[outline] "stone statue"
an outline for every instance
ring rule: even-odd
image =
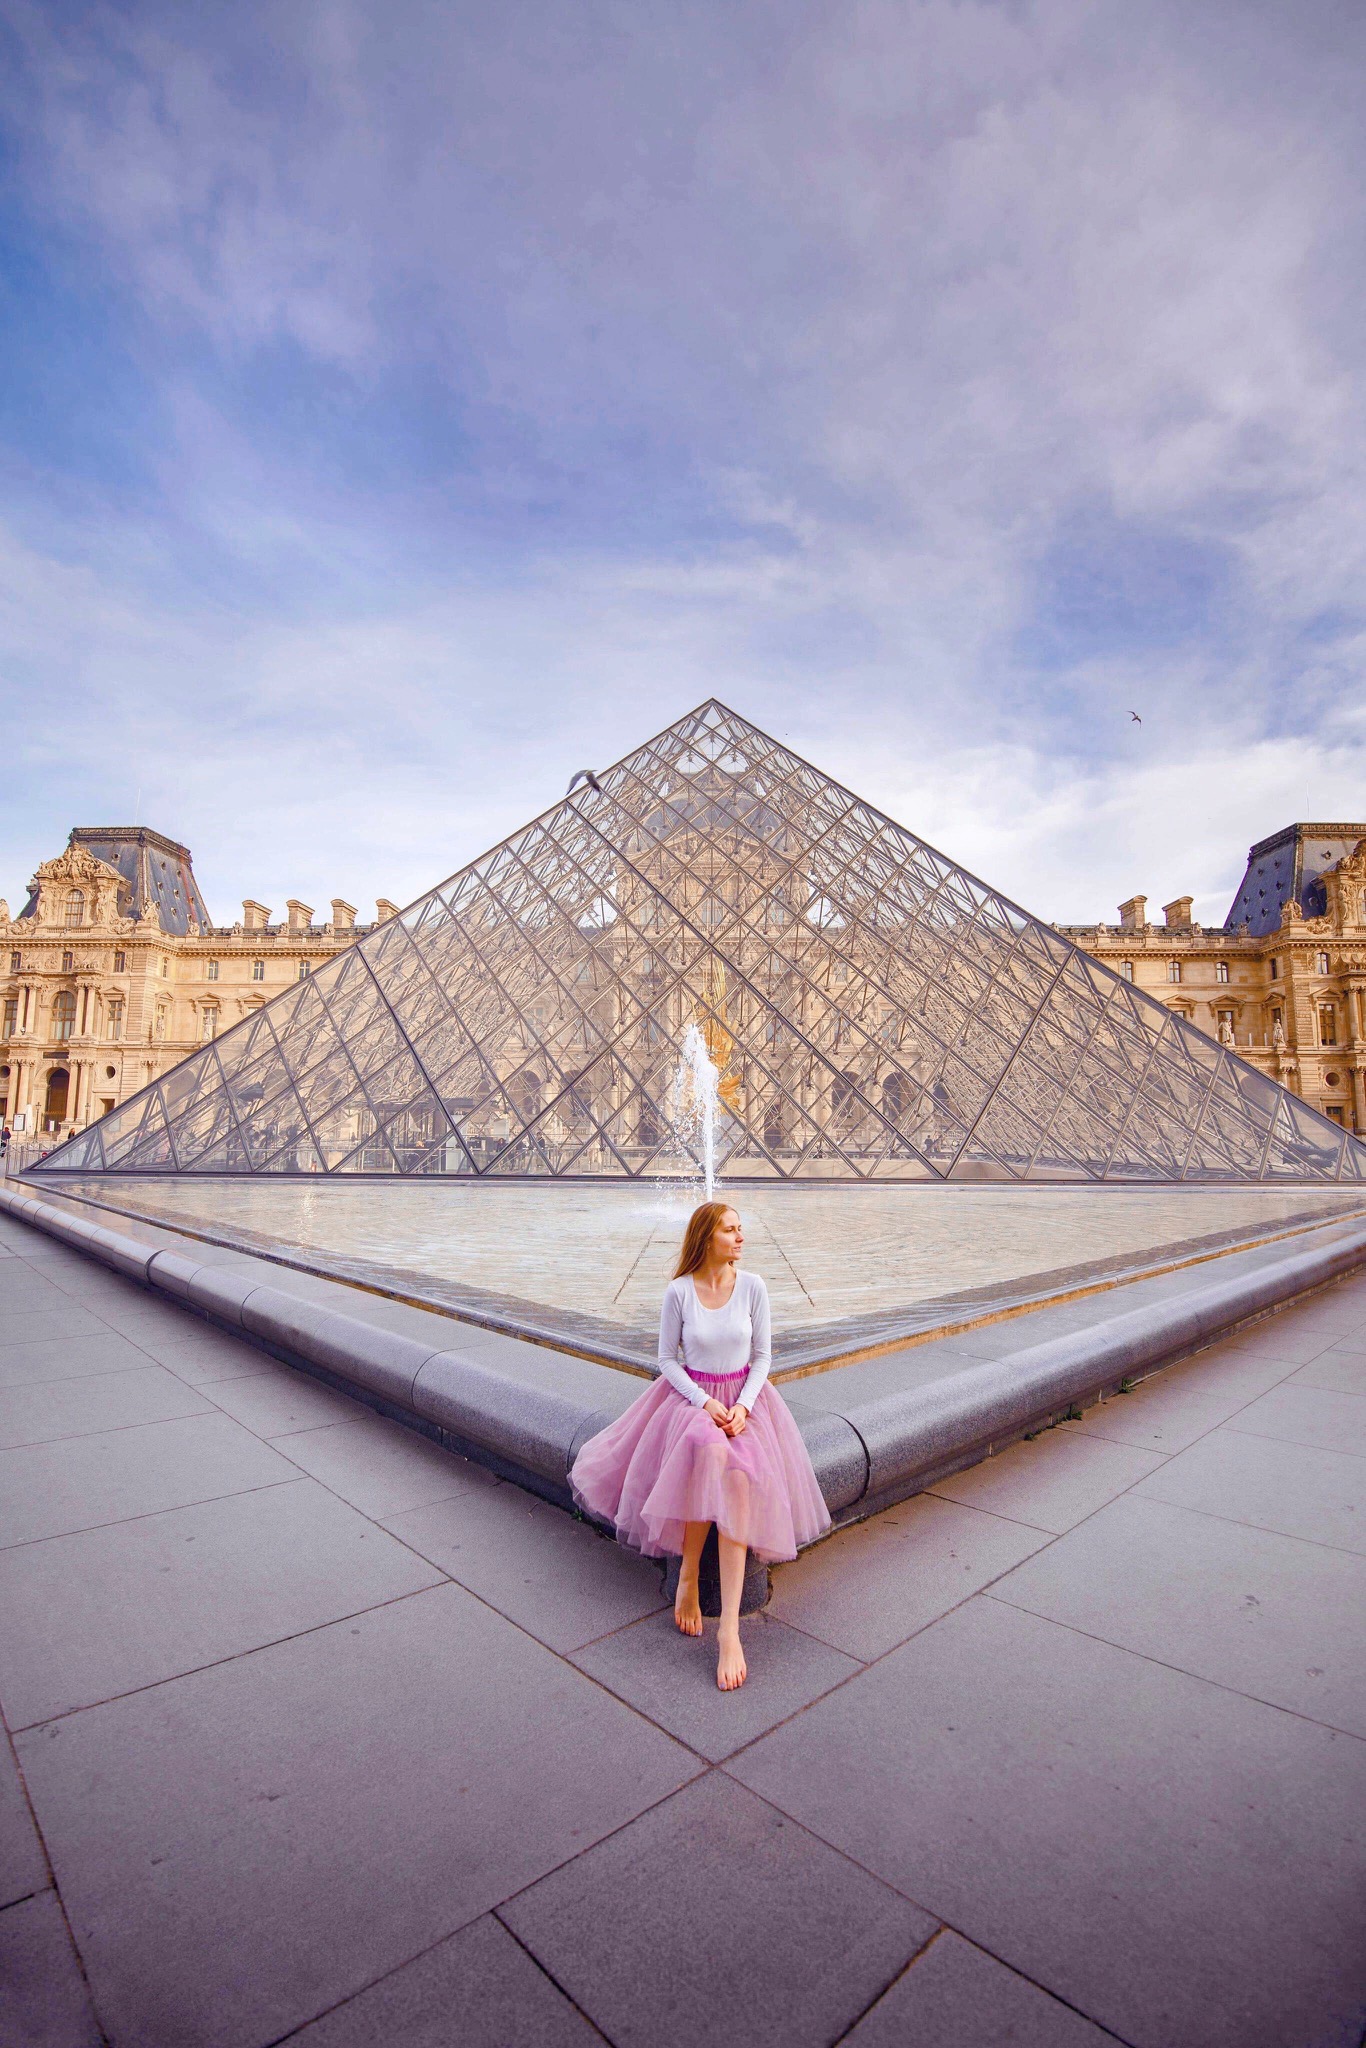
[[[1220,1044],[1228,1048],[1234,1048],[1236,1043],[1232,1021],[1226,1015],[1220,1018],[1218,1033],[1218,1039]]]
[[[1278,1010],[1273,1017],[1271,1040],[1273,1047],[1277,1049],[1283,1049],[1286,1043],[1283,1023],[1281,1014]]]

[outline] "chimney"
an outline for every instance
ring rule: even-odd
[[[1119,905],[1120,929],[1135,931],[1144,929],[1147,923],[1146,910],[1146,895],[1136,895]]]
[[[313,908],[295,899],[287,899],[288,921],[289,932],[296,934],[308,932],[311,926],[313,914]]]
[[[356,907],[339,898],[335,898],[331,900],[332,918],[332,929],[335,934],[350,933],[354,928]]]
[[[377,921],[381,923],[390,919],[398,914],[399,906],[386,899],[376,899]]]
[[[267,929],[271,915],[270,909],[262,904],[249,900],[243,900],[243,923],[245,931],[262,931]]]
[[[1170,929],[1190,930],[1192,921],[1191,915],[1194,898],[1188,895],[1174,900],[1162,907],[1166,926]]]

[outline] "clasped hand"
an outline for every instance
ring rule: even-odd
[[[748,1410],[741,1402],[729,1407],[713,1399],[708,1399],[704,1404],[704,1411],[713,1419],[727,1436],[736,1437],[744,1431],[748,1420]]]

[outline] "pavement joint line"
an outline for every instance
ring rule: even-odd
[[[617,2048],[614,2040],[555,1975],[548,1966],[510,1925],[503,1918],[500,1909],[496,1907],[491,1910],[491,1916],[540,1973],[583,2020],[598,2039],[609,2044],[609,2048]]]
[[[203,1500],[180,1502],[161,1508],[144,1510],[111,1522],[91,1524],[78,1529],[52,1531],[40,1536],[22,1539],[16,1543],[0,1545],[0,1554],[35,1549],[45,1544],[62,1542],[105,1529],[122,1527],[167,1515],[215,1504],[220,1501],[245,1498],[253,1494],[299,1484],[310,1476],[296,1467],[297,1477],[270,1481],[225,1494],[208,1496]]]
[[[879,1998],[911,1972],[946,1933],[950,1933],[1036,1989],[1051,2000],[1071,2011],[1121,2048],[1141,2048],[1141,2044],[1119,2034],[1059,1992],[997,1953],[981,1940],[950,1921],[943,1921],[936,1931],[891,1981]],[[857,2019],[830,2047],[839,2048],[858,2023]],[[858,2016],[861,2021],[879,2000],[875,2000]]]
[[[894,1986],[907,1976],[947,1931],[958,1932],[949,1928],[949,1923],[941,1921],[921,1945],[866,2003],[831,2044],[829,2048],[838,2048]]]
[[[652,1229],[641,1246],[626,1275],[612,1298],[613,1306],[617,1304],[629,1285],[646,1253],[656,1241],[657,1233]]]
[[[42,1717],[35,1721],[16,1725],[5,1722],[13,1734],[33,1732],[160,1689],[309,1637],[325,1630],[442,1589],[441,1585],[423,1587],[358,1608],[264,1642],[254,1644],[181,1671],[173,1672],[117,1693]]]
[[[1054,1616],[1006,1599],[991,1589],[983,1589],[983,1595],[1015,1612],[1116,1651],[1125,1656],[1132,1656],[1230,1696],[1243,1699],[1310,1726],[1318,1727],[1334,1737],[1366,1746],[1366,1734],[1322,1719],[1317,1716],[1208,1675],[1147,1651],[1143,1651]]]
[[[1300,1439],[1251,1428],[1233,1418],[1228,1425],[1236,1435],[1250,1435],[1260,1441],[1308,1449],[1330,1449],[1337,1455],[1358,1458],[1366,1458],[1366,1451],[1355,1451],[1337,1445],[1327,1446],[1302,1444]],[[1308,1392],[1323,1392],[1328,1390],[1307,1388]],[[1365,2040],[1362,2048],[1366,2048]]]
[[[1236,1516],[1226,1514],[1180,1501],[1168,1500],[1159,1495],[1139,1497],[1145,1500],[1151,1498],[1154,1504],[1192,1514],[1233,1527],[1242,1528],[1341,1555],[1363,1558],[1363,1553],[1352,1550],[1345,1546],[1271,1527],[1263,1523],[1247,1522]],[[1338,1455],[1353,1455],[1349,1453],[1334,1453]],[[1264,1441],[1277,1441],[1270,1439],[1258,1439]]]
[[[222,1494],[209,1494],[202,1499],[173,1503],[163,1508],[149,1509],[104,1521],[86,1524],[76,1529],[53,1531],[43,1536],[22,1538],[12,1543],[0,1542],[0,1552],[25,1549],[37,1544],[153,1518],[160,1514],[175,1512],[181,1508],[210,1505],[217,1501],[237,1498],[298,1482],[288,1478],[260,1482],[258,1485],[233,1490]],[[171,1418],[178,1421],[206,1419],[198,1417]],[[32,1446],[16,1446],[10,1448],[20,1451],[36,1447]],[[296,1467],[299,1478],[308,1477],[301,1468]],[[162,1424],[144,1424],[148,1428],[158,1428]]]
[[[28,1897],[42,1897],[50,1889],[55,1900],[85,1993],[89,2008],[103,2048],[108,2048],[109,2034],[103,2022],[84,1956],[76,1937],[41,1823],[13,1737],[14,1732],[5,1720],[5,1745],[40,1852],[49,1883]]]

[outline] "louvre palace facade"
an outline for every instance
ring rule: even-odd
[[[97,1170],[632,1175],[679,1171],[673,1100],[681,1035],[697,1022],[718,1072],[732,1177],[1250,1177],[1269,1172],[1357,1173],[1321,1125],[1366,1132],[1366,824],[1298,824],[1256,845],[1224,926],[1200,928],[1182,897],[1150,923],[1141,895],[1121,906],[1118,925],[1049,926],[1029,917],[723,707],[710,703],[666,731],[403,913],[382,899],[369,926],[338,898],[325,925],[293,899],[282,922],[252,901],[232,926],[213,925],[184,847],[144,828],[76,828],[64,851],[40,865],[18,917],[0,903],[0,1087],[10,1130],[52,1148],[109,1118],[62,1159]],[[1282,1088],[1318,1114],[1297,1124]]]

